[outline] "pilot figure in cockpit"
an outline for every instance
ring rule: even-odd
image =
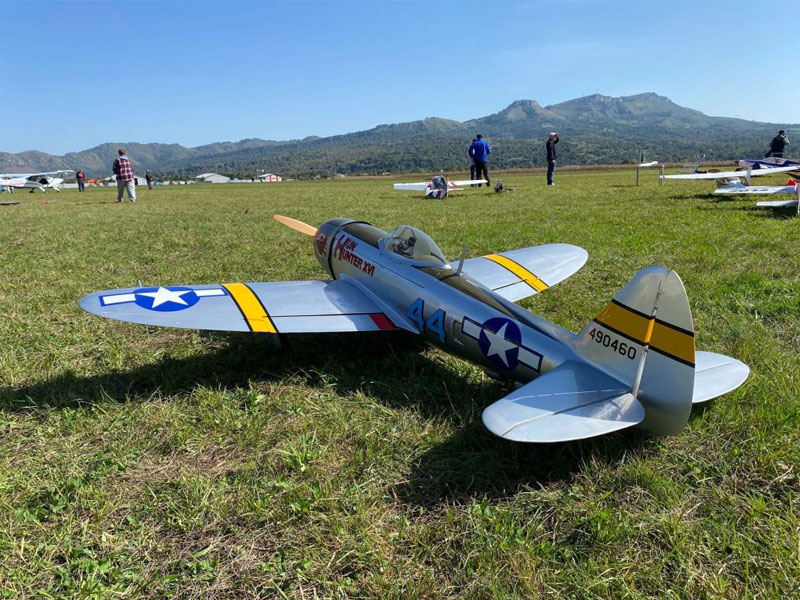
[[[414,252],[414,247],[417,240],[415,236],[411,235],[406,241],[402,241],[398,243],[395,249],[396,252],[401,255],[409,258],[413,258]]]

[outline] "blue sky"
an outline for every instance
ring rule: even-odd
[[[611,97],[652,91],[707,114],[764,121],[800,123],[800,82],[792,65],[800,58],[800,37],[789,13],[778,4],[755,6],[752,2],[567,0],[533,1],[440,1],[391,0],[222,2],[207,0],[120,1],[0,0],[0,151],[15,152],[34,149],[57,154],[85,149],[104,142],[165,142],[189,146],[253,137],[280,140],[352,132],[382,124],[435,116],[464,120],[497,112],[516,99],[534,99],[546,105],[597,92]]]

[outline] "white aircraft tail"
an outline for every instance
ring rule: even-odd
[[[654,266],[643,269],[628,282],[605,308],[577,336],[575,351],[588,362],[630,386],[631,394],[641,402],[645,409],[645,417],[640,426],[657,434],[673,434],[679,432],[687,423],[692,403],[695,380],[695,342],[692,316],[684,286],[676,273],[663,267]]]

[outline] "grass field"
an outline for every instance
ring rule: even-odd
[[[113,189],[65,190],[46,207],[40,193],[13,195],[25,204],[0,208],[0,589],[6,598],[623,598],[798,598],[800,587],[800,222],[792,213],[755,210],[753,199],[720,200],[704,195],[711,183],[656,185],[654,173],[635,189],[633,171],[557,173],[557,187],[545,188],[543,174],[512,174],[501,178],[514,194],[470,190],[441,202],[392,191],[389,179],[248,185],[139,188],[139,203],[115,205]],[[90,291],[127,286],[323,278],[307,238],[272,221],[275,212],[316,224],[336,215],[360,218],[386,229],[405,222],[424,228],[453,259],[465,243],[471,256],[549,242],[568,242],[587,248],[590,260],[573,278],[521,304],[574,331],[588,322],[638,269],[653,263],[674,268],[684,279],[694,314],[698,348],[729,354],[752,366],[751,378],[742,388],[694,410],[688,426],[679,436],[659,438],[632,430],[594,440],[549,446],[520,445],[495,438],[480,423],[481,410],[511,389],[469,364],[399,334],[293,336],[280,353],[266,336],[173,330],[111,322],[81,312],[76,301]]]

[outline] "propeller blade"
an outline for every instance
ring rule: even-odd
[[[312,236],[312,237],[316,235],[317,230],[316,228],[301,221],[281,215],[274,215],[274,219],[290,228],[306,235]]]

